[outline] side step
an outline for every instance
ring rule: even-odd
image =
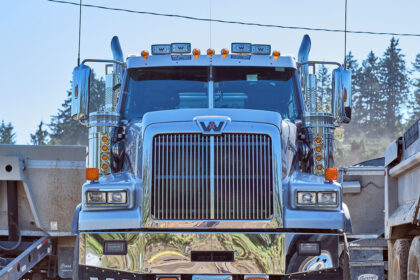
[[[380,280],[385,279],[385,270],[388,264],[383,260],[384,252],[387,248],[387,243],[385,239],[381,238],[375,239],[361,239],[350,242],[349,241],[350,264],[350,268],[351,280]]]
[[[38,240],[34,242],[24,251],[18,256],[12,260],[5,266],[0,270],[0,280],[12,280],[19,279],[23,276],[32,268],[38,263],[51,253],[51,241],[49,237],[43,237]]]

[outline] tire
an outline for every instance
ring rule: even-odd
[[[72,266],[73,274],[72,279],[74,280],[78,280],[79,278],[79,236],[77,233],[76,239],[74,251],[73,260],[73,268]]]
[[[420,236],[416,236],[413,240],[410,247],[408,258],[408,275],[407,280],[416,280],[420,279]]]
[[[407,267],[410,244],[409,240],[403,239],[397,239],[393,247],[391,257],[390,268],[389,272],[390,280],[407,280]]]
[[[340,256],[339,260],[339,264],[343,274],[342,277],[343,280],[350,280],[350,258],[348,249],[344,249]]]

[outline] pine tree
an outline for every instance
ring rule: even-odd
[[[362,66],[359,79],[360,95],[360,105],[361,114],[359,114],[360,118],[359,122],[364,130],[371,136],[378,135],[378,131],[384,129],[384,123],[385,113],[383,109],[385,105],[385,101],[381,91],[379,77],[379,70],[378,59],[372,51],[371,51],[366,59],[362,62]]]
[[[48,131],[43,129],[43,126],[44,124],[42,120],[38,126],[38,128],[35,133],[30,135],[31,139],[31,143],[34,145],[46,145],[48,142],[47,137],[48,139]]]
[[[87,127],[82,125],[78,122],[73,120],[71,117],[71,91],[67,91],[67,97],[56,115],[51,117],[51,123],[48,125],[51,131],[50,136],[50,144],[73,145],[88,145],[88,132]],[[90,112],[94,112],[103,107],[104,100],[103,96],[105,92],[105,83],[103,79],[97,79],[93,71],[92,70],[91,78],[89,108]]]
[[[419,119],[420,117],[420,78],[416,78],[413,82],[414,88],[414,96],[411,108],[412,110],[412,114],[411,119],[414,121]],[[417,55],[413,64],[414,71],[418,74],[420,74],[420,53]]]
[[[14,131],[13,133],[14,128],[11,122],[10,122],[7,124],[6,125],[3,119],[0,126],[0,144],[14,144],[16,143],[15,139],[16,135]]]
[[[402,118],[405,113],[404,109],[409,96],[409,81],[404,56],[401,52],[401,50],[398,46],[400,41],[392,37],[390,44],[386,50],[383,57],[380,61],[379,77],[384,104],[383,105],[382,110],[384,110],[384,117],[383,121],[390,137],[394,138],[398,134]]]

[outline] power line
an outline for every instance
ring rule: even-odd
[[[82,4],[82,6],[87,7],[108,10],[140,14],[158,16],[168,17],[179,18],[198,21],[213,22],[229,24],[234,24],[252,26],[265,27],[287,29],[301,30],[312,31],[335,32],[344,33],[342,32],[357,34],[381,35],[394,36],[420,37],[420,34],[410,33],[379,32],[367,31],[347,30],[347,31],[340,29],[316,28],[309,27],[289,26],[268,24],[264,24],[249,22],[234,21],[217,19],[203,18],[174,14],[169,14],[152,12],[131,10],[130,9],[116,8],[109,7],[96,5],[86,4]],[[78,6],[81,4],[73,2],[60,0],[46,0],[51,2]]]

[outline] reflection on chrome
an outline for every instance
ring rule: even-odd
[[[309,257],[303,262],[302,263],[299,269],[300,272],[313,271],[314,271],[331,268],[333,267],[331,254],[327,251],[323,250],[319,256]]]

